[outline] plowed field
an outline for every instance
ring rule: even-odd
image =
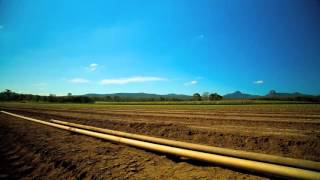
[[[55,119],[128,132],[142,134],[171,139],[222,147],[310,160],[320,161],[320,105],[264,105],[211,107],[206,109],[194,108],[155,108],[136,106],[118,106],[114,108],[106,107],[75,107],[43,106],[13,105],[1,104],[0,109],[19,114],[44,120]],[[267,175],[258,174],[196,161],[188,160],[148,151],[72,133],[33,123],[0,113],[0,154],[1,161],[0,178],[33,179],[53,178],[62,179],[162,179],[252,179],[271,178]]]

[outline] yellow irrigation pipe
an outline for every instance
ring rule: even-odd
[[[264,174],[277,176],[282,177],[300,179],[320,179],[320,173],[318,172],[296,168],[255,161],[231,157],[207,153],[190,150],[152,143],[115,136],[77,128],[67,126],[44,121],[15,114],[3,111],[0,112],[16,117],[17,117],[38,123],[58,128],[77,133],[99,138],[111,141],[125,144],[136,147],[158,152],[170,154],[189,158],[212,163],[225,166],[236,168],[243,169],[255,172],[259,172]]]
[[[306,169],[316,170],[320,171],[320,162],[298,159],[284,157],[272,155],[243,151],[217,147],[210,146],[191,143],[172,140],[165,139],[130,133],[101,128],[90,126],[73,123],[63,121],[55,120],[50,120],[52,122],[65,125],[94,131],[114,135],[129,138],[145,141],[166,145],[200,151],[229,156],[259,161],[295,167]]]

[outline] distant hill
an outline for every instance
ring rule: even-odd
[[[235,91],[234,93],[227,94],[222,97],[225,99],[251,99],[261,97],[257,95],[246,94],[239,91]]]
[[[265,96],[265,97],[276,98],[289,98],[298,97],[307,96],[311,96],[311,95],[299,93],[300,92],[288,93],[281,93],[274,91],[276,90],[272,90],[266,95]]]
[[[91,93],[93,94],[86,94],[83,96],[94,97],[103,97],[108,96],[113,97],[117,96],[121,98],[139,99],[159,98],[161,97],[166,98],[175,98],[180,99],[187,100],[192,98],[192,96],[185,95],[181,94],[171,94],[161,95],[157,94],[141,93],[121,93],[103,94],[97,94]]]
[[[252,99],[256,98],[261,99],[284,99],[289,98],[306,97],[312,97],[312,95],[305,94],[297,92],[291,93],[281,93],[274,91],[276,90],[270,90],[269,93],[263,96],[247,94],[243,93],[239,91],[237,91],[233,93],[227,94],[222,97],[225,99]]]
[[[225,99],[260,99],[271,100],[275,99],[282,100],[292,100],[296,99],[298,100],[304,98],[310,98],[315,97],[315,96],[304,94],[298,92],[292,93],[281,93],[274,91],[276,90],[271,90],[269,93],[263,96],[249,94],[240,92],[241,91],[236,91],[232,93],[227,94],[222,97]],[[169,99],[190,100],[191,100],[193,96],[181,94],[167,94],[163,95],[148,93],[117,93],[105,94],[101,94],[89,93],[91,94],[86,94],[82,96],[93,97],[104,97],[108,96],[113,97],[117,96],[124,99],[153,99],[151,98],[158,99],[162,98]]]

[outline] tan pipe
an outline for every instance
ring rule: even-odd
[[[149,150],[159,152],[180,156],[194,159],[217,164],[230,167],[243,169],[255,172],[263,173],[268,175],[272,175],[289,178],[304,179],[320,179],[320,173],[315,171],[307,170],[279,165],[272,164],[261,162],[259,162],[231,157],[224,156],[195,151],[163,145],[156,144],[147,142],[114,136],[82,129],[67,126],[48,122],[15,114],[3,111],[0,111],[6,114],[28,120],[34,122],[58,128],[70,131],[111,141],[125,144]]]
[[[161,144],[177,147],[194,150],[229,156],[265,162],[301,168],[305,169],[320,170],[320,162],[317,162],[306,160],[290,158],[278,156],[265,154],[250,152],[243,151],[224,148],[210,146],[197,144],[178,141],[165,139],[136,134],[130,133],[101,128],[62,121],[56,120],[51,120],[51,122],[80,128],[108,134],[129,138]]]

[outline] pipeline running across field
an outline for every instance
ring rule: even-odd
[[[124,144],[152,151],[184,157],[201,161],[212,163],[218,165],[235,168],[242,169],[253,172],[257,173],[261,173],[269,176],[273,176],[286,178],[293,179],[320,179],[320,172],[308,169],[303,168],[291,167],[283,165],[269,163],[265,162],[257,161],[246,159],[211,153],[198,151],[179,147],[175,147],[166,145],[143,141],[130,138],[122,137],[99,132],[74,127],[51,122],[44,121],[11,113],[5,111],[1,111],[2,113],[37,123],[73,132],[107,140]]]
[[[211,146],[191,143],[173,140],[142,135],[118,131],[90,126],[57,120],[52,119],[51,122],[55,123],[79,128],[93,131],[112,135],[144,141],[165,145],[187,149],[210,153],[223,155],[252,160],[277,164],[307,169],[320,171],[320,162],[311,161],[309,160],[297,159],[266,154],[250,152],[225,148]]]

